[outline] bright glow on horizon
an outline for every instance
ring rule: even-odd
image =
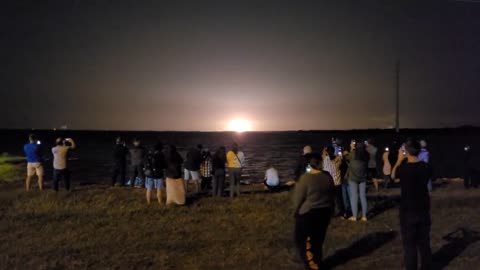
[[[252,126],[250,121],[243,119],[236,119],[228,121],[227,130],[230,131],[241,132],[250,131],[252,130]]]

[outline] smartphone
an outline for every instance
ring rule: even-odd
[[[310,172],[311,170],[311,166],[309,165],[307,165],[306,170],[306,172]]]
[[[338,155],[338,156],[342,156],[343,155],[341,150],[340,152],[339,150]]]
[[[37,144],[40,145],[41,143],[40,139],[39,141],[38,139]]]
[[[464,150],[466,151],[470,151],[470,146],[465,146]]]
[[[389,147],[386,147],[385,150],[387,152],[389,152]]]

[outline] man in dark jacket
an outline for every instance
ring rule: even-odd
[[[126,174],[126,162],[128,153],[128,149],[125,145],[125,143],[120,136],[116,140],[116,144],[114,149],[113,158],[113,167],[112,182],[112,186],[115,186],[118,177],[120,174],[120,184],[121,186],[125,186]]]
[[[144,186],[144,174],[143,170],[146,156],[146,149],[141,145],[141,141],[137,138],[136,137],[133,141],[133,146],[130,150],[130,162],[132,175],[131,176],[131,187],[134,187],[135,185],[136,178],[139,177],[140,179],[140,186]]]
[[[187,152],[186,159],[184,165],[185,170],[184,171],[185,189],[187,192],[187,182],[191,180],[192,181],[193,181],[195,185],[196,190],[195,188],[196,193],[200,193],[200,180],[201,182],[200,173],[200,167],[202,162],[202,158],[201,151],[203,147],[199,144],[196,148],[192,148]]]

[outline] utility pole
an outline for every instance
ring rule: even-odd
[[[398,59],[396,62],[396,106],[396,114],[395,125],[396,133],[399,133],[400,129],[400,116],[399,118],[400,110],[400,81],[399,83],[400,77],[400,62]]]

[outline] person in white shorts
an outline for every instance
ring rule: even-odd
[[[199,144],[196,148],[192,148],[187,152],[186,159],[184,165],[184,171],[185,189],[187,192],[187,182],[191,180],[195,185],[195,192],[198,193],[200,192],[200,183],[201,179],[200,174],[200,167],[203,160],[202,159],[201,151],[203,147]]]
[[[30,191],[30,186],[31,180],[33,176],[37,175],[38,179],[38,185],[40,190],[43,190],[43,183],[44,169],[42,163],[41,143],[33,133],[29,137],[29,143],[24,145],[24,151],[26,155],[27,163],[26,191]]]

